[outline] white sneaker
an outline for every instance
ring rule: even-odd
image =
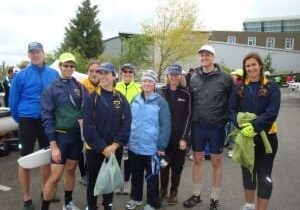
[[[124,182],[123,188],[123,192],[122,193],[126,195],[130,194],[131,190],[130,189],[131,185],[130,187],[130,182]]]
[[[147,203],[144,207],[144,210],[155,210],[155,208],[148,204]]]
[[[245,204],[239,209],[242,210],[255,210],[256,209],[255,204],[247,204],[249,203]]]
[[[233,152],[234,151],[230,150],[228,152],[228,157],[231,158],[232,158]]]
[[[143,202],[141,201],[129,200],[126,204],[126,208],[130,210],[134,209],[138,206],[141,206]]]
[[[76,206],[75,205],[72,200],[71,203],[70,201],[68,205],[65,205],[64,203],[62,210],[81,210]]]

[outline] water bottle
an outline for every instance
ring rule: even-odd
[[[169,164],[166,156],[161,156],[160,159],[161,157],[160,164],[161,169],[162,168],[166,168],[168,165]]]
[[[123,147],[123,160],[128,160],[128,146],[127,145]]]

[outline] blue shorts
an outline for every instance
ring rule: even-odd
[[[63,133],[59,132],[56,136],[56,142],[58,147],[59,147],[61,154],[61,162],[58,164],[65,164],[67,158],[68,159],[78,161],[82,151],[83,145],[83,141],[81,140],[81,136],[80,132],[68,133]],[[56,164],[52,159],[52,163]]]
[[[210,153],[215,154],[221,154],[223,150],[225,140],[226,136],[225,131],[225,126],[223,125],[213,124],[203,123],[193,122],[191,131],[192,147],[193,151],[199,152],[203,152],[205,150],[205,146],[208,142]]]

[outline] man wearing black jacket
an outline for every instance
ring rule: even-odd
[[[211,154],[211,160],[213,168],[212,187],[210,205],[210,210],[220,210],[219,197],[222,179],[222,154],[225,138],[225,125],[227,122],[227,107],[229,96],[231,92],[232,82],[230,75],[220,69],[219,65],[214,63],[215,57],[215,52],[213,47],[209,45],[204,45],[198,50],[199,54],[201,65],[193,75],[190,81],[190,89],[193,100],[192,105],[192,112],[191,135],[194,162],[193,169],[193,195],[183,203],[184,207],[191,208],[201,201],[200,197],[201,191],[201,185],[204,169],[203,162],[205,145],[208,144]]]

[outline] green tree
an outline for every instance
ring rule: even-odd
[[[45,62],[47,65],[51,65],[56,59],[55,55],[50,53],[45,53]]]
[[[275,69],[273,68],[272,67],[272,58],[269,52],[266,57],[264,59],[264,71],[270,71],[268,72],[273,73]]]
[[[159,80],[164,69],[170,64],[195,56],[198,47],[207,42],[209,34],[197,32],[194,30],[199,30],[199,26],[197,23],[198,12],[196,3],[192,0],[168,0],[167,3],[159,6],[156,11],[156,16],[154,20],[150,22],[145,22],[143,25],[143,30],[146,36],[149,36],[153,42],[153,68],[158,71]]]
[[[98,9],[96,5],[94,6],[91,5],[90,0],[84,0],[76,13],[76,17],[72,19],[68,27],[65,28],[65,38],[58,51],[58,54],[68,51],[74,51],[78,52],[81,56],[79,56],[88,59],[92,58],[96,58],[102,53],[104,49],[102,41],[102,33],[100,30],[100,21],[97,19]]]
[[[144,68],[149,66],[151,62],[150,59],[150,50],[151,42],[150,38],[145,35],[135,34],[137,35],[132,35],[132,36],[123,40],[122,42],[121,63],[131,63],[135,65],[138,69],[140,68]]]

